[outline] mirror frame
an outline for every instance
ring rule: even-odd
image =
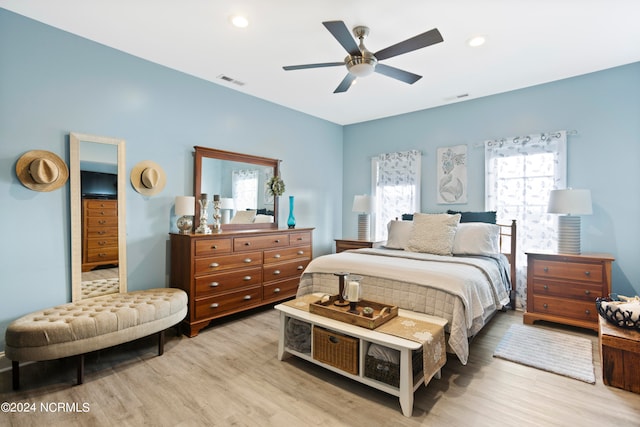
[[[194,146],[195,151],[194,162],[194,188],[195,204],[194,229],[198,226],[200,217],[200,207],[198,201],[201,191],[202,167],[202,158],[208,158],[254,164],[262,166],[272,167],[274,171],[274,176],[279,175],[279,160],[275,159],[221,150],[198,146]],[[244,224],[221,224],[222,230],[265,229],[278,229],[278,201],[279,197],[274,197],[274,223]]]
[[[117,201],[118,219],[118,255],[119,293],[127,292],[126,243],[126,183],[125,140],[121,139],[70,132],[70,159],[69,163],[70,185],[71,247],[72,302],[80,301],[82,297],[82,213],[80,159],[80,147],[82,142],[87,142],[116,145],[117,150],[117,187],[118,197]]]

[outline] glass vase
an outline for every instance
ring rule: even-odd
[[[288,228],[291,229],[295,228],[296,222],[294,215],[294,196],[289,196],[289,214],[287,222]]]

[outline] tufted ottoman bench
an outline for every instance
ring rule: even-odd
[[[62,305],[29,314],[14,321],[8,326],[5,336],[5,356],[12,361],[13,383],[14,390],[19,389],[19,361],[43,361],[78,355],[77,376],[78,385],[83,383],[84,354],[113,346],[158,333],[158,353],[162,356],[164,344],[164,330],[177,324],[187,315],[187,295],[183,290],[172,288],[158,288],[96,297]]]

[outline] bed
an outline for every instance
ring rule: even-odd
[[[463,365],[468,361],[470,339],[478,333],[497,311],[515,307],[515,283],[516,223],[498,224],[488,222],[462,221],[463,213],[451,214],[414,214],[412,221],[390,221],[389,226],[389,238],[383,247],[350,250],[315,258],[303,272],[297,293],[298,297],[312,293],[338,294],[338,279],[334,273],[345,272],[362,276],[362,298],[444,318],[448,321],[446,329],[448,351],[456,354]]]

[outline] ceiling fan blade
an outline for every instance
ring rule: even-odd
[[[413,84],[423,77],[400,69],[383,64],[378,63],[375,68],[375,72],[401,81],[409,84]]]
[[[348,73],[339,85],[334,91],[334,93],[339,93],[346,92],[356,78],[356,76],[350,73]]]
[[[436,28],[431,30],[381,50],[374,54],[378,61],[423,48],[444,41],[440,33]]]
[[[346,64],[343,62],[330,62],[328,63],[305,64],[303,65],[283,66],[283,69],[287,71],[294,70],[314,68],[330,67],[337,66],[343,66]]]
[[[343,21],[327,21],[322,23],[327,29],[336,39],[350,55],[355,56],[361,55],[360,50],[351,33],[344,23]]]

